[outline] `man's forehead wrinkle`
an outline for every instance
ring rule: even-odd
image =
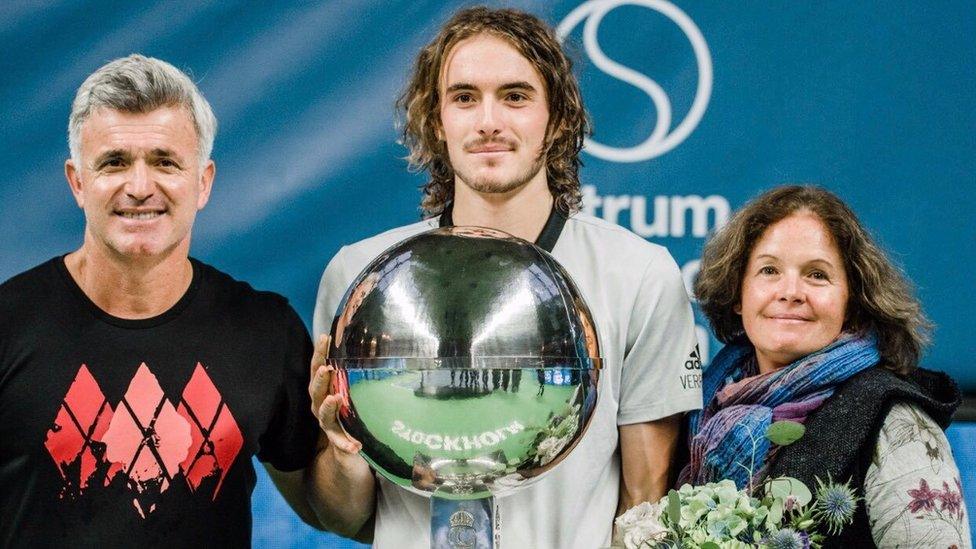
[[[170,118],[164,123],[147,123],[141,120],[118,119],[113,117],[109,119],[93,117],[86,121],[82,131],[81,149],[89,149],[98,159],[108,155],[119,156],[123,153],[128,158],[145,156],[179,158],[183,158],[179,151],[183,146],[183,139],[188,137],[191,142],[186,143],[195,153],[199,144],[195,130],[190,121]]]
[[[147,109],[118,109],[107,106],[103,106],[92,109],[85,121],[86,123],[98,117],[123,117],[121,118],[136,117],[152,114],[158,111],[167,111],[171,115],[183,114],[191,125],[195,124],[193,110],[178,104],[161,104]]]
[[[81,133],[94,132],[104,135],[135,133],[144,135],[152,133],[167,137],[184,129],[190,129],[196,137],[196,130],[191,114],[184,109],[179,109],[169,106],[165,106],[146,112],[129,112],[106,108],[96,109],[84,122]],[[150,123],[143,117],[155,113],[163,108],[168,110],[164,114],[163,123]]]
[[[127,148],[132,147],[141,148],[129,140],[141,140],[145,139],[163,141],[169,141],[175,137],[173,129],[163,125],[149,125],[132,123],[114,124],[98,128],[89,128],[88,134],[89,140],[105,140],[106,146],[117,148],[119,143],[124,143]]]
[[[125,124],[113,124],[105,129],[105,133],[109,135],[120,136],[124,136],[136,134],[142,136],[156,135],[169,138],[175,132],[173,128],[165,125],[150,125],[134,123],[127,123]]]
[[[157,124],[148,124],[136,122],[118,122],[110,125],[109,128],[114,129],[119,129],[125,131],[132,131],[131,128],[136,128],[140,131],[144,131],[163,132],[167,131],[168,127],[167,125]]]

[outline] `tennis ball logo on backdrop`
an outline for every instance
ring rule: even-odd
[[[584,148],[587,152],[601,159],[614,162],[640,162],[660,156],[675,148],[691,134],[703,117],[711,95],[713,77],[711,56],[705,39],[698,27],[682,10],[665,0],[589,0],[572,11],[557,27],[557,35],[561,41],[585,19],[582,36],[585,52],[596,67],[608,75],[634,86],[646,93],[653,103],[657,112],[656,123],[650,135],[641,143],[632,147],[612,147],[587,138]],[[657,11],[671,20],[682,30],[691,44],[698,67],[698,84],[691,107],[681,122],[672,129],[672,113],[671,102],[661,86],[651,78],[611,59],[604,53],[597,39],[597,32],[604,15],[621,5],[638,5]]]
[[[681,10],[665,0],[589,0],[571,11],[556,29],[561,41],[584,21],[582,35],[584,48],[596,68],[610,76],[632,85],[646,93],[655,106],[657,117],[652,133],[641,143],[632,147],[612,147],[587,138],[585,151],[599,158],[612,162],[631,163],[649,160],[662,155],[676,147],[688,137],[702,119],[710,98],[713,80],[712,60],[705,38],[694,22]],[[672,103],[661,86],[651,78],[609,58],[598,43],[597,32],[605,15],[623,5],[633,5],[651,9],[675,24],[692,46],[698,70],[698,81],[690,110],[672,130]],[[731,208],[727,199],[719,195],[663,195],[648,197],[639,194],[600,195],[595,185],[582,185],[583,212],[600,217],[609,222],[622,225],[629,221],[630,230],[645,238],[705,238],[709,231],[727,223]],[[697,270],[697,260],[685,266],[686,278],[691,279]],[[631,32],[642,29],[614,27],[615,32]]]
[[[701,31],[687,14],[670,2],[663,0],[588,0],[569,13],[556,28],[557,35],[561,42],[582,23],[582,38],[585,53],[596,68],[611,77],[635,87],[647,95],[653,103],[657,118],[649,136],[636,146],[614,147],[587,138],[584,151],[602,160],[619,163],[633,163],[647,161],[665,154],[680,145],[696,128],[708,107],[713,85],[713,65],[708,45]],[[665,17],[679,29],[691,45],[697,67],[698,80],[689,111],[674,125],[672,102],[660,84],[648,76],[609,58],[600,46],[597,35],[603,18],[616,8],[628,5],[647,8]],[[583,212],[623,226],[629,221],[629,229],[642,237],[652,239],[675,238],[705,238],[710,230],[723,226],[728,220],[731,208],[727,198],[719,195],[660,195],[651,197],[639,194],[601,195],[595,185],[582,185]],[[700,266],[696,250],[681,263],[681,273],[689,296]],[[697,355],[698,365],[709,362],[711,337],[705,326],[698,324],[696,330],[701,348]],[[700,373],[693,373],[680,381],[687,388],[700,383]],[[616,33],[642,31],[653,36],[647,29],[613,28]],[[669,244],[676,258],[680,258],[680,244],[677,249]]]

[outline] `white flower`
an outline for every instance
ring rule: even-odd
[[[661,514],[660,506],[645,501],[629,509],[615,520],[617,527],[625,528],[650,520],[658,521]]]
[[[650,545],[661,540],[667,535],[668,531],[659,525],[655,528],[651,528],[642,526],[636,526],[627,531],[623,537],[624,547],[627,549],[645,549]]]
[[[569,443],[570,437],[564,437],[560,438],[555,436],[550,436],[540,442],[536,450],[536,459],[540,465],[545,465],[552,461]]]
[[[668,534],[668,530],[663,526],[660,520],[662,510],[660,504],[652,504],[648,502],[643,502],[627,511],[615,520],[617,531],[618,545],[621,541],[626,549],[636,549],[649,542],[660,541]]]

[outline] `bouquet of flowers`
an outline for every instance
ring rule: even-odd
[[[823,540],[823,533],[836,534],[852,521],[858,500],[849,485],[836,483],[832,479],[822,482],[818,479],[815,494],[803,483],[793,477],[778,477],[766,480],[754,488],[739,489],[731,479],[698,486],[684,485],[677,490],[672,490],[656,504],[645,502],[632,508],[616,519],[615,547],[657,549],[666,548],[741,549],[750,548],[773,549],[799,549],[818,548]],[[794,422],[776,422],[766,434],[776,444],[793,442],[803,435],[803,426]]]
[[[548,464],[559,455],[575,437],[581,425],[580,417],[583,400],[581,386],[578,386],[565,407],[561,412],[550,412],[546,426],[538,427],[535,439],[531,445],[532,451],[528,454],[533,464],[543,466]]]

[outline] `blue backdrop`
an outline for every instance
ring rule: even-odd
[[[585,209],[669,247],[690,281],[705,235],[756,193],[783,182],[818,182],[843,196],[913,281],[937,330],[924,364],[952,373],[968,392],[976,392],[976,372],[967,366],[975,348],[966,326],[976,301],[972,277],[962,266],[976,262],[976,231],[970,217],[976,208],[976,70],[976,6],[971,1],[858,3],[836,2],[603,0],[505,3],[538,13],[560,29],[574,57],[596,132],[584,155]],[[177,1],[148,4],[99,1],[3,2],[0,6],[0,116],[0,209],[0,280],[80,245],[83,223],[62,176],[70,100],[84,77],[106,61],[135,51],[162,58],[190,72],[215,109],[220,125],[214,153],[218,168],[213,197],[195,226],[193,255],[261,288],[281,292],[309,322],[320,271],[339,246],[418,218],[420,176],[407,174],[394,127],[393,103],[417,51],[461,2],[405,2],[266,3]],[[263,508],[258,511],[256,542],[286,545],[291,526],[280,527]],[[952,438],[958,456],[973,456],[972,437],[957,429]],[[701,328],[710,356],[718,346]]]

